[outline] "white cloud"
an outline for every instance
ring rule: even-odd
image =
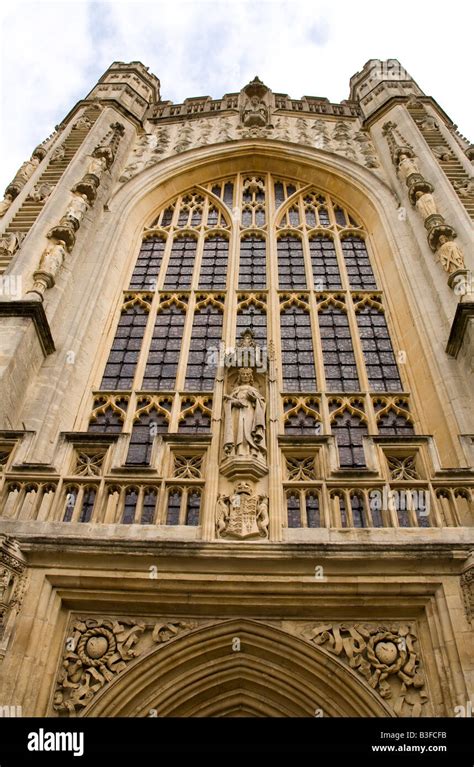
[[[8,183],[23,160],[29,156],[34,146],[46,137],[79,99],[86,95],[112,60],[140,60],[162,79],[162,96],[178,103],[188,96],[209,95],[216,97],[238,90],[257,73],[272,89],[298,98],[303,95],[325,96],[338,102],[349,95],[349,79],[370,58],[398,58],[426,93],[433,96],[464,133],[473,137],[472,108],[466,84],[471,67],[472,8],[461,0],[452,0],[437,13],[436,5],[399,0],[396,4],[342,0],[336,3],[311,0],[276,2],[269,0],[229,0],[225,2],[176,0],[121,2],[15,1],[2,10],[1,133],[2,158],[0,188]]]

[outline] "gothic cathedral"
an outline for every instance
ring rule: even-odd
[[[39,717],[235,717],[456,717],[472,698],[471,622],[474,617],[473,496],[474,437],[473,406],[474,284],[473,279],[474,147],[396,60],[370,60],[350,81],[350,97],[339,105],[319,96],[296,99],[274,91],[258,78],[222,98],[192,97],[177,105],[160,97],[160,82],[141,62],[114,63],[16,173],[0,206],[0,703]]]

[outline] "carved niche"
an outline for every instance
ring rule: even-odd
[[[270,106],[269,101],[271,93],[268,87],[256,76],[253,80],[242,89],[240,96],[240,117],[242,126],[249,129],[270,127]]]

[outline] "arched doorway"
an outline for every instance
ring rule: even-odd
[[[234,716],[283,717],[327,716],[332,717],[365,716],[394,716],[393,712],[379,696],[359,677],[327,652],[277,628],[250,620],[237,619],[199,628],[140,658],[93,700],[84,712],[84,716],[230,717]]]

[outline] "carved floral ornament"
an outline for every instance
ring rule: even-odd
[[[417,717],[421,715],[428,696],[424,689],[425,683],[414,627],[409,624],[329,624],[308,628],[303,633],[308,640],[337,656],[352,669],[365,678],[368,683],[382,698],[386,699],[397,715]]]
[[[81,713],[96,695],[127,670],[129,666],[155,649],[168,645],[195,630],[201,629],[208,622],[204,620],[191,621],[168,618],[149,619],[134,617],[119,618],[105,616],[100,618],[84,617],[73,617],[66,636],[54,693],[53,708],[60,716],[75,716]],[[370,686],[393,710],[396,715],[415,717],[422,715],[424,706],[428,700],[415,630],[411,624],[351,624],[329,623],[315,627],[298,622],[290,630],[307,643],[335,656],[355,674],[363,677]]]

